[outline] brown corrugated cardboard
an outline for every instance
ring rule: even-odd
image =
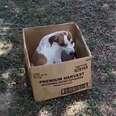
[[[26,64],[28,70],[28,76],[30,77],[33,93],[33,95],[36,101],[40,101],[49,99],[74,93],[84,90],[89,89],[92,87],[91,70],[91,54],[89,49],[79,28],[76,23],[70,22],[72,23],[58,24],[56,25],[40,26],[25,28],[24,27],[23,31],[24,49]],[[37,66],[32,66],[31,63],[31,58],[34,51],[37,46],[37,44],[43,36],[52,32],[58,31],[62,31],[60,30],[69,31],[72,33],[74,40],[76,44],[75,50],[78,57],[77,59],[72,60],[60,63],[61,64],[53,64]]]

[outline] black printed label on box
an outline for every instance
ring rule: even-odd
[[[81,72],[74,74],[62,77],[52,79],[40,80],[39,79],[39,84],[41,84],[41,86],[50,86],[48,85],[59,86],[69,84],[73,83],[71,82],[73,81],[84,78],[84,72]]]
[[[88,65],[87,64],[83,64],[83,65],[74,66],[74,73],[72,74],[70,74],[66,76],[61,76],[57,77],[50,79],[52,78],[48,79],[47,76],[48,76],[47,73],[39,74],[41,73],[35,73],[33,76],[34,79],[37,79],[37,83],[38,81],[39,85],[44,86],[59,86],[68,84],[72,84],[73,82],[74,81],[85,78],[85,75],[86,71],[84,71],[88,69]]]
[[[47,76],[47,73],[39,74],[41,73],[35,73],[33,76],[34,79],[41,79]]]
[[[61,89],[61,95],[63,95],[76,92],[77,91],[88,87],[88,82],[78,85],[66,88]]]
[[[79,65],[74,67],[74,72],[78,72],[83,71],[87,69],[88,69],[88,65],[86,64],[82,64],[84,65]]]

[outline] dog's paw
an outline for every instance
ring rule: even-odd
[[[54,61],[53,64],[57,64],[62,62],[61,59],[58,59]]]

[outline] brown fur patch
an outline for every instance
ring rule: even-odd
[[[65,35],[67,35],[67,33],[65,32],[62,33]]]
[[[47,61],[46,57],[42,54],[38,54],[37,51],[35,51],[32,57],[32,64],[35,66],[42,65],[47,63]]]
[[[70,42],[70,39],[71,41],[72,35],[69,31],[67,37]]]
[[[63,34],[60,34],[53,36],[49,38],[49,42],[52,47],[53,42],[57,42],[60,46],[60,44],[64,44],[64,35]]]
[[[65,44],[64,43],[64,35],[63,34],[59,34],[57,38],[57,41],[59,45]]]
[[[67,35],[68,40],[70,41],[72,37],[72,35],[69,31],[68,34],[65,32],[63,33],[61,33],[57,35],[55,35],[49,38],[49,42],[52,47],[53,42],[57,42],[58,44],[63,46],[65,44],[64,41],[64,35]]]

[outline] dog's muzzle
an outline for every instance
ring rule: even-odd
[[[75,53],[74,52],[70,52],[69,55],[74,56]]]

